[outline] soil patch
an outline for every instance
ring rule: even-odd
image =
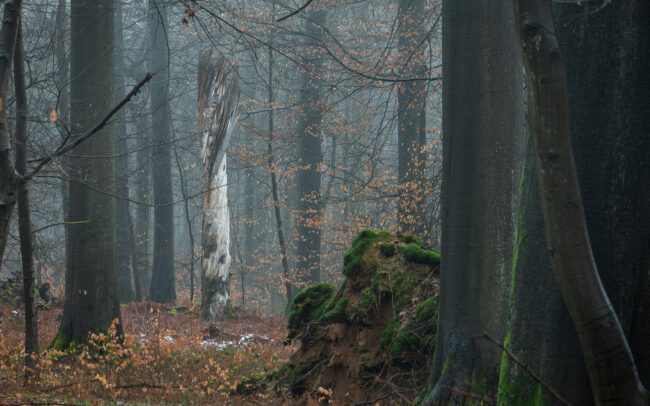
[[[296,397],[320,399],[342,404],[369,403],[390,404],[413,401],[425,386],[431,363],[436,336],[439,254],[423,249],[419,238],[411,236],[395,236],[383,231],[364,230],[354,240],[344,259],[343,271],[347,278],[337,290],[331,284],[321,283],[304,290],[294,300],[288,322],[288,337],[300,345],[291,357],[288,367],[278,374]]]

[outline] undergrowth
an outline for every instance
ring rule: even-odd
[[[41,351],[37,361],[39,374],[24,384],[22,335],[20,329],[22,315],[14,311],[15,319],[3,319],[0,324],[0,404],[113,404],[118,402],[132,404],[222,404],[234,402],[248,404],[271,404],[282,403],[277,394],[271,392],[242,395],[234,394],[243,383],[256,380],[286,363],[289,350],[281,344],[284,331],[278,331],[275,337],[264,337],[243,344],[235,338],[228,340],[208,338],[198,322],[196,327],[175,331],[165,327],[171,318],[182,317],[158,310],[150,315],[150,332],[117,336],[117,318],[107,332],[90,335],[88,341],[64,352],[53,349]],[[41,337],[41,348],[50,343]]]

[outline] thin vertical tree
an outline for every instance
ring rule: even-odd
[[[150,0],[148,12],[149,22],[150,48],[149,69],[157,72],[156,78],[149,87],[151,97],[152,125],[154,144],[152,166],[153,199],[154,203],[154,239],[152,276],[149,292],[149,299],[158,302],[170,302],[176,299],[174,268],[174,242],[173,189],[171,171],[171,130],[170,121],[171,113],[168,103],[169,73],[169,51],[167,33],[167,7],[165,3],[154,0]]]
[[[115,150],[116,154],[115,185],[117,198],[116,203],[116,241],[118,284],[118,293],[121,304],[131,302],[135,297],[131,276],[131,266],[135,267],[135,264],[131,264],[131,240],[132,232],[130,206],[129,201],[126,199],[129,195],[128,177],[130,173],[129,169],[128,142],[125,109],[120,109],[115,116]],[[123,29],[122,25],[123,7],[122,1],[116,1],[114,13],[115,25],[115,46],[114,50],[115,78],[114,84],[115,100],[120,100],[125,96],[124,85],[125,72],[124,59]]]
[[[0,99],[3,103],[0,103],[0,263],[2,260],[7,241],[12,212],[16,203],[18,186],[21,180],[15,169],[15,163],[7,126],[6,105],[8,88],[19,20],[21,11],[22,1],[18,0],[5,3],[3,12],[2,25],[0,31]]]
[[[19,185],[17,200],[18,204],[18,220],[23,282],[23,292],[25,316],[25,377],[28,378],[36,373],[37,358],[39,353],[38,334],[38,322],[36,302],[36,294],[33,251],[32,230],[27,186],[24,182]],[[22,176],[26,174],[27,166],[27,152],[28,130],[27,126],[28,106],[25,81],[22,27],[22,17],[18,25],[14,59],[14,85],[16,101],[16,170]]]
[[[298,168],[296,172],[297,195],[296,218],[296,277],[299,290],[306,286],[320,281],[321,263],[322,205],[321,192],[321,166],[323,161],[322,148],[321,123],[326,110],[322,94],[325,85],[323,80],[325,59],[319,45],[323,37],[323,26],[326,16],[326,10],[319,5],[312,5],[309,10],[303,24],[303,38],[302,43],[305,48],[304,63],[300,71],[298,104],[302,110],[299,114],[296,144],[297,148]]]
[[[401,232],[424,236],[425,229],[424,208],[425,175],[426,115],[426,96],[427,80],[410,80],[399,83],[397,87],[398,139],[398,224]],[[408,78],[425,77],[427,70],[423,48],[427,34],[424,25],[425,13],[424,0],[398,0],[398,53],[403,67],[400,75]]]

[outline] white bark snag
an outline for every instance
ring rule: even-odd
[[[216,59],[208,52],[202,52],[199,63],[199,129],[202,135],[202,149],[201,153],[203,182],[204,186],[202,204],[203,218],[201,319],[218,320],[222,318],[229,302],[229,271],[231,260],[229,252],[229,227],[230,223],[227,192],[226,150],[237,119],[240,93],[237,74],[230,69],[222,56]]]

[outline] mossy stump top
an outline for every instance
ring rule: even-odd
[[[345,253],[342,272],[346,278],[338,289],[330,283],[318,283],[300,292],[295,298],[290,310],[288,322],[289,340],[298,340],[299,346],[284,374],[287,385],[296,395],[311,390],[316,382],[323,387],[332,388],[335,394],[348,395],[338,400],[346,401],[366,399],[369,386],[363,384],[367,378],[401,368],[422,371],[421,384],[424,385],[436,338],[438,279],[440,256],[437,252],[425,249],[419,237],[408,235],[394,235],[386,231],[363,230],[352,240],[349,250]]]

